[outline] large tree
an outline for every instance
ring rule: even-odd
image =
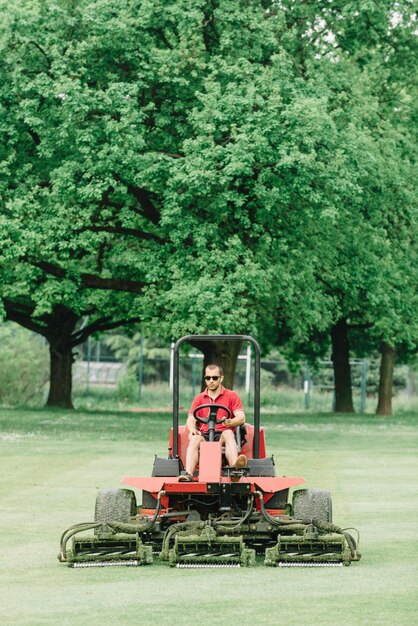
[[[139,170],[133,163],[143,143],[139,131],[142,115],[136,104],[131,106],[130,93],[137,90],[134,79],[126,80],[121,56],[129,50],[122,50],[123,32],[131,32],[121,20],[119,32],[114,31],[114,57],[112,53],[112,38],[100,36],[100,29],[105,30],[104,4],[100,2],[95,8],[88,3],[22,2],[18,7],[2,6],[10,19],[3,22],[3,58],[0,102],[2,118],[1,160],[2,164],[1,188],[2,208],[1,241],[1,293],[7,317],[45,336],[49,342],[51,357],[51,380],[48,405],[71,406],[71,369],[73,348],[91,333],[141,319],[140,295],[146,284],[146,271],[156,256],[152,250],[162,241],[158,233],[159,207],[154,205],[152,193],[133,181]],[[81,318],[87,315],[90,322],[80,329]],[[96,56],[102,56],[102,68],[99,72]],[[99,54],[107,45],[109,56]]]
[[[329,303],[326,310],[331,312],[330,330],[336,387],[336,409],[343,411],[352,410],[349,337],[351,328],[360,329],[375,339],[375,347],[382,345],[382,376],[378,412],[390,412],[390,376],[396,345],[406,343],[413,352],[417,346],[416,288],[417,284],[416,241],[417,206],[416,157],[417,15],[410,1],[360,2],[334,2],[296,3],[284,0],[277,2],[277,15],[284,15],[288,32],[286,48],[300,74],[308,81],[319,71],[325,87],[326,107],[339,140],[334,155],[342,173],[342,183],[350,181],[346,200],[331,192],[330,226],[321,231],[324,222],[318,224],[317,235],[305,237],[306,230],[300,229],[302,249],[308,262],[314,262],[316,297]],[[311,330],[308,341],[323,337],[323,318]],[[303,341],[303,333],[291,332],[292,341]],[[332,172],[330,177],[338,186],[341,177]],[[308,344],[304,348],[307,353],[318,354]],[[311,253],[312,245],[317,246],[315,257]],[[393,360],[390,367],[385,363],[388,359]]]
[[[230,274],[227,297],[213,313],[207,306],[199,327],[231,328],[239,318],[240,328],[246,327],[245,313],[252,301],[252,277],[257,266],[249,252],[247,266],[240,270],[239,237],[204,231],[198,241],[190,242],[181,222],[173,216],[169,199],[190,141],[201,141],[205,129],[197,130],[193,117],[199,113],[209,67],[221,62],[232,46],[219,43],[213,25],[218,3],[200,7],[190,2],[38,2],[30,0],[12,9],[4,1],[1,6],[8,18],[2,23],[2,90],[0,96],[2,123],[1,163],[2,231],[2,296],[7,316],[46,335],[51,345],[52,381],[58,381],[50,395],[50,403],[70,404],[71,353],[74,343],[91,331],[152,314],[155,303],[174,280],[178,291],[185,290],[202,275],[201,265],[190,263],[191,272],[181,282],[169,262],[173,256],[182,263],[203,253],[205,266],[219,247],[229,251],[228,267],[241,276],[239,282]],[[248,23],[260,30],[254,45],[272,48],[273,42],[262,43],[259,9],[249,9],[242,3],[239,24]],[[233,3],[223,3],[224,30],[240,11]],[[254,52],[251,38],[242,36],[242,55],[248,65]],[[218,295],[209,275],[204,288],[210,299]],[[187,327],[194,331],[198,305],[194,302]],[[80,333],[77,324],[87,313],[94,320]],[[115,293],[124,292],[139,297],[116,299]],[[183,314],[181,306],[172,311],[171,321]],[[250,294],[240,299],[248,283]],[[231,299],[240,304],[231,308]]]
[[[0,94],[1,120],[3,297],[9,309],[30,312],[30,322],[49,319],[62,306],[78,319],[88,311],[109,324],[122,319],[139,318],[174,337],[185,332],[263,332],[279,320],[289,336],[305,341],[313,330],[329,330],[354,314],[364,300],[360,277],[368,274],[363,256],[369,249],[364,237],[352,244],[358,233],[370,233],[376,251],[386,238],[364,198],[374,198],[371,152],[374,160],[382,154],[384,125],[375,124],[380,113],[366,53],[372,43],[359,44],[368,33],[350,3],[252,2],[231,0],[207,2],[102,0],[78,2],[26,0],[12,10],[4,0],[2,87]],[[380,257],[369,252],[367,259],[375,265]],[[133,296],[116,298],[118,291]]]

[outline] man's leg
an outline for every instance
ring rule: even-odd
[[[237,445],[233,431],[229,430],[225,430],[222,434],[220,441],[225,447],[225,455],[230,466],[243,467],[247,466],[247,461],[245,455],[242,454],[238,455],[238,450]]]
[[[199,435],[189,435],[189,443],[186,454],[186,470],[192,477],[195,470],[199,460],[199,450],[201,441],[205,441],[203,437]]]

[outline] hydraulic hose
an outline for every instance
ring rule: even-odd
[[[259,497],[261,512],[265,519],[271,524],[277,527],[286,526],[286,530],[299,531],[303,531],[309,526],[301,521],[303,520],[279,520],[270,515],[265,509],[262,492],[256,490],[255,494]],[[324,532],[340,534],[344,535],[350,550],[352,557],[356,557],[357,554],[356,549],[356,543],[354,539],[346,530],[357,530],[355,529],[343,529],[336,525],[329,522],[314,522],[315,527]]]
[[[169,556],[169,549],[171,538],[178,532],[185,530],[197,530],[202,529],[208,524],[205,522],[201,522],[193,521],[191,522],[185,522],[177,523],[169,527],[164,536],[162,544],[162,548],[160,554],[160,558],[163,560],[168,560]]]
[[[154,525],[161,508],[161,498],[165,493],[164,489],[158,493],[157,500],[157,504],[155,512],[152,518],[142,525],[113,521],[100,521],[76,524],[67,529],[61,536],[60,545],[60,552],[57,559],[62,562],[67,562],[67,545],[69,540],[75,535],[82,532],[103,526],[109,527],[114,533],[119,532],[130,534],[137,534],[145,532],[151,529]]]
[[[287,529],[292,530],[304,530],[306,527],[302,520],[288,520],[278,519],[270,515],[267,511],[264,504],[263,495],[262,491],[255,491],[255,493],[259,499],[261,512],[264,518],[271,524],[277,527],[281,527],[286,526]]]
[[[60,542],[60,552],[58,556],[58,560],[62,562],[67,561],[67,555],[66,546],[68,542],[71,537],[78,533],[102,526],[102,522],[91,522],[87,523],[81,523],[74,525],[69,528],[62,534]]]
[[[346,531],[350,530],[354,530],[359,538],[359,532],[355,528],[344,529],[332,523],[326,522],[317,522],[313,524],[320,530],[326,532],[340,534],[344,535],[350,550],[352,557],[356,557],[357,553],[357,545],[355,539]]]
[[[247,509],[243,517],[236,523],[234,522],[235,525],[231,526],[227,525],[223,522],[214,521],[214,525],[216,525],[216,528],[222,531],[227,532],[234,531],[242,526],[250,517],[253,510],[254,498],[254,494],[251,494],[248,499]]]
[[[151,529],[155,524],[157,518],[161,509],[161,496],[166,493],[163,489],[158,493],[157,500],[157,505],[153,517],[144,524],[140,525],[136,524],[112,521],[104,523],[116,532],[120,532],[128,534],[133,534],[142,533],[147,531]]]
[[[171,540],[176,533],[188,530],[195,531],[204,529],[207,526],[213,525],[218,530],[226,532],[234,531],[244,524],[250,516],[253,510],[254,495],[251,495],[248,499],[248,503],[246,511],[243,517],[236,523],[233,526],[227,525],[223,522],[217,522],[215,519],[212,523],[201,521],[202,522],[194,521],[177,523],[169,527],[164,536],[160,556],[162,560],[168,560],[170,544]]]

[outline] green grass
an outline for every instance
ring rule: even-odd
[[[402,410],[393,418],[315,413],[266,414],[263,419],[267,434],[268,453],[274,453],[278,474],[305,476],[310,487],[327,488],[333,493],[334,521],[344,527],[355,526],[360,530],[363,559],[347,568],[271,569],[260,566],[246,570],[174,570],[162,564],[139,568],[70,569],[56,560],[60,533],[74,523],[92,520],[96,489],[119,486],[122,475],[149,475],[155,453],[165,455],[170,418],[169,412],[51,411],[0,409],[0,481],[1,497],[0,622],[6,625],[34,625],[156,624],[209,625],[238,624],[242,626],[272,624],[374,625],[409,625],[416,622],[418,496],[415,484],[418,467],[417,440],[418,414]]]

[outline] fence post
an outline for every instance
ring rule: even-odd
[[[140,345],[139,361],[138,374],[138,401],[142,401],[142,386],[143,380],[144,358],[144,338],[142,329],[141,328]]]
[[[191,358],[192,356],[192,397],[194,398],[196,394],[196,354],[192,352]]]
[[[361,366],[361,370],[360,391],[361,395],[360,396],[360,413],[364,413],[366,409],[367,376],[368,370],[368,362],[365,360],[363,360]]]
[[[89,390],[90,372],[91,352],[91,336],[88,336],[87,343],[87,389],[87,393]]]
[[[310,391],[311,381],[310,370],[308,365],[305,366],[304,385],[304,405],[306,410],[310,408]]]

